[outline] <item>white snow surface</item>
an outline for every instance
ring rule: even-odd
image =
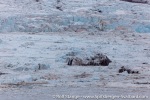
[[[3,85],[16,84],[27,83],[36,83],[40,82],[52,86],[71,86],[88,86],[92,85],[96,86],[117,87],[145,87],[149,88],[149,85],[139,84],[135,83],[145,83],[149,82],[149,78],[150,74],[149,65],[150,64],[149,59],[149,48],[150,50],[149,41],[150,37],[149,34],[129,33],[123,34],[119,33],[103,32],[99,32],[94,34],[85,32],[80,33],[40,33],[36,34],[20,33],[9,33],[1,34],[0,41],[1,39],[0,48],[0,61],[1,73],[7,73],[0,76],[0,83]],[[87,52],[90,56],[90,53],[97,52],[102,53],[108,56],[112,61],[109,66],[68,66],[65,57],[69,52],[80,52],[78,53]],[[118,73],[118,70],[123,66],[140,72],[140,74],[127,74],[126,72]],[[77,78],[76,75],[80,75],[85,72],[88,75],[85,77],[81,77],[83,76]],[[41,68],[38,67],[40,63]]]

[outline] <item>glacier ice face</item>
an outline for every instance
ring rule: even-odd
[[[76,32],[81,31],[99,31],[116,30],[120,30],[124,29],[128,31],[135,31],[141,33],[146,33],[150,32],[150,22],[144,22],[140,21],[134,22],[134,20],[126,18],[120,18],[117,16],[112,16],[103,20],[99,17],[93,16],[79,16],[77,15],[69,16],[49,15],[41,15],[39,16],[35,15],[30,16],[30,15],[28,16],[16,16],[5,18],[1,18],[0,21],[0,32],[55,32],[72,31]]]
[[[0,21],[0,32],[33,32],[50,32],[67,31],[78,31],[76,30],[81,29],[88,30],[88,27],[95,28],[93,27],[98,26],[98,23],[97,23],[99,19],[96,17],[88,16],[90,17],[84,16],[73,15],[68,17],[69,16],[49,15],[30,15],[28,16],[16,16],[5,18],[1,18]]]

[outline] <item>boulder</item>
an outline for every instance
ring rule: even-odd
[[[144,3],[148,4],[149,2],[149,0],[122,0],[120,1],[124,1],[136,3]]]
[[[135,71],[124,67],[123,65],[118,71],[119,73],[123,73],[123,72],[127,71],[128,74],[139,74],[139,71]]]
[[[73,56],[69,56],[67,59],[67,64],[71,66],[72,65],[87,66],[108,66],[110,62],[112,62],[107,56],[101,53],[97,53],[92,55],[89,55],[85,53],[84,55],[84,53],[75,55],[77,53],[73,53],[72,52]]]

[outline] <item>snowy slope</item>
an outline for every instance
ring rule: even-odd
[[[34,0],[23,0],[25,1],[17,0],[7,0],[3,1],[1,0],[0,5],[0,13],[1,11],[0,20],[0,32],[60,32],[69,31],[73,32],[88,31],[122,31],[145,33],[149,33],[150,31],[150,11],[150,5],[146,4],[134,3],[126,2],[118,0],[91,0],[87,1],[83,0],[63,0],[59,3],[56,2],[56,0],[39,0],[41,1],[37,2]],[[60,9],[58,8],[56,7],[60,7]]]

